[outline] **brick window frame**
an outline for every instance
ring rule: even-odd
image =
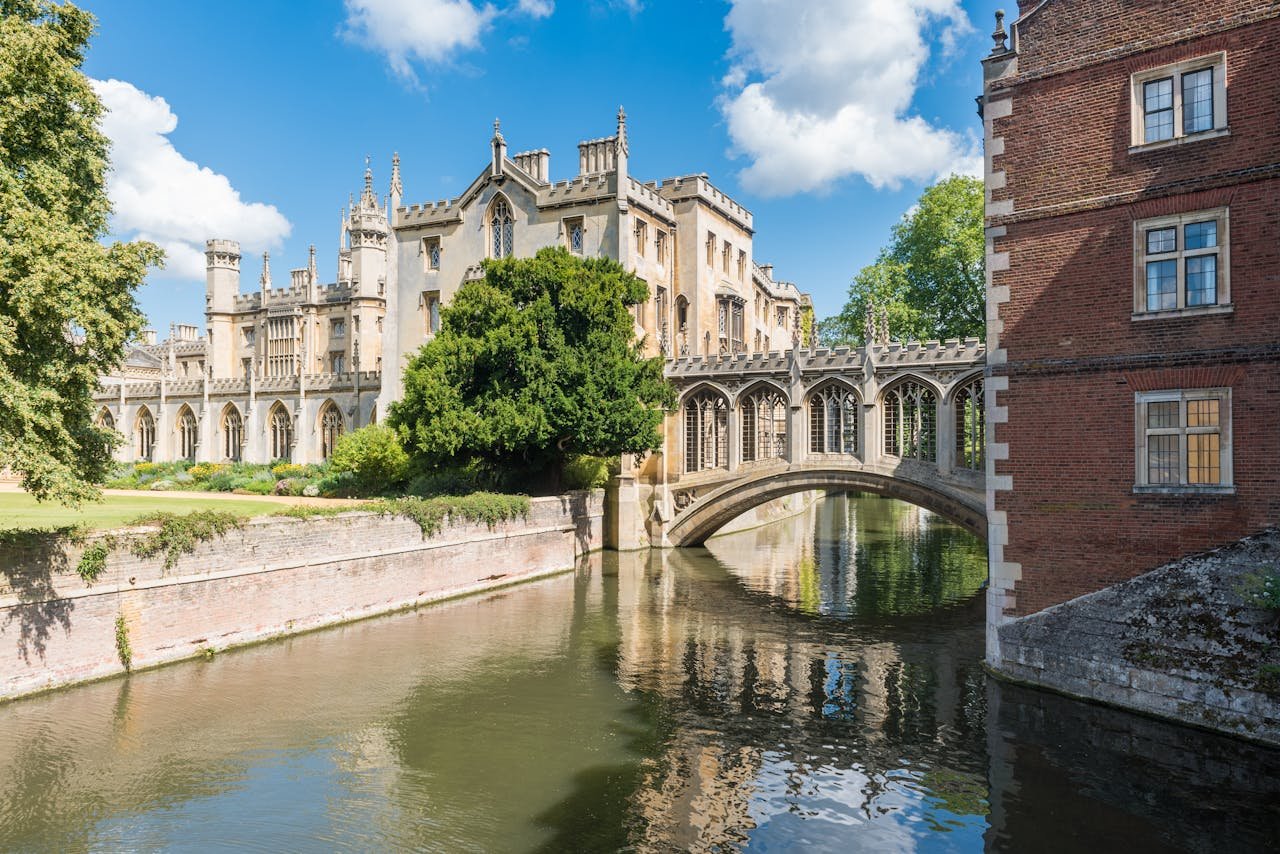
[[[1233,476],[1231,388],[1163,390],[1135,393],[1135,493],[1204,494],[1233,494],[1235,490]],[[1176,442],[1177,472],[1166,470],[1161,476],[1158,441],[1166,443],[1165,454]],[[1218,475],[1217,482],[1205,480],[1204,467],[1197,469],[1195,462],[1205,463],[1205,454],[1216,454]],[[1217,448],[1204,444],[1209,436],[1217,436]],[[1216,423],[1211,423],[1202,413],[1214,410]],[[1165,412],[1170,416],[1166,421],[1160,418]],[[1163,413],[1154,408],[1158,405],[1162,407]],[[1198,449],[1191,442],[1201,443]]]
[[[1229,207],[1211,209],[1134,221],[1133,321],[1187,316],[1230,313],[1234,310],[1231,301],[1230,272],[1230,222]],[[1187,276],[1187,259],[1216,256],[1216,299],[1212,304],[1188,305]],[[1171,308],[1148,308],[1148,264],[1173,261],[1176,274],[1176,305]],[[1216,246],[1186,249],[1186,226],[1205,222],[1216,222]],[[1153,247],[1148,237],[1150,232],[1174,230],[1175,244],[1171,250],[1163,252],[1150,252]]]
[[[1130,79],[1131,109],[1131,154],[1228,135],[1227,114],[1227,72],[1225,51],[1133,73]],[[1208,69],[1212,75],[1212,122],[1210,128],[1187,133],[1184,126],[1183,76]],[[1172,137],[1148,142],[1145,135],[1146,127],[1145,92],[1146,84],[1171,78]]]

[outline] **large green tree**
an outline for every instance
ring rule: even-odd
[[[392,405],[389,418],[410,454],[426,469],[474,464],[527,488],[556,490],[567,459],[578,454],[605,456],[646,451],[659,447],[663,408],[673,406],[673,393],[663,377],[662,359],[643,357],[629,308],[648,299],[647,285],[609,259],[582,259],[558,248],[540,250],[534,258],[487,261],[483,279],[464,284],[443,314],[441,333],[420,350],[405,369],[403,399]]]
[[[819,326],[820,341],[827,345],[864,343],[865,318],[869,303],[887,313],[890,336],[897,340],[985,337],[985,246],[983,228],[983,184],[978,178],[952,176],[926,189],[914,207],[893,227],[891,241],[874,263],[864,268],[854,277],[842,312],[822,321]]]
[[[93,26],[92,15],[69,4],[55,4],[47,0],[0,0],[0,466],[21,474],[24,488],[38,497],[73,503],[97,496],[96,486],[107,474],[117,434],[94,426],[92,396],[99,375],[119,365],[127,342],[144,324],[133,295],[149,264],[161,263],[160,249],[145,242],[103,244],[110,208],[105,189],[108,142],[98,128],[102,107],[80,67]]]

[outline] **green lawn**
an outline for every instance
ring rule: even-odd
[[[40,503],[26,493],[0,493],[0,529],[44,529],[78,525],[85,525],[92,529],[111,529],[141,515],[163,511],[181,514],[196,510],[215,509],[248,517],[267,514],[287,508],[280,504],[248,497],[224,500],[169,496],[129,496],[107,495],[102,502],[85,504],[74,510],[52,502]]]

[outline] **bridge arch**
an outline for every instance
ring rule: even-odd
[[[866,492],[909,502],[944,516],[985,541],[987,534],[985,500],[974,492],[942,482],[931,482],[897,474],[889,474],[838,466],[802,465],[764,471],[735,480],[701,496],[674,520],[666,534],[670,544],[678,547],[699,545],[730,521],[750,509],[786,495],[813,490],[850,491]]]

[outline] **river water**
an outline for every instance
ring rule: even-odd
[[[958,528],[911,505],[871,497],[832,496],[789,520],[711,540],[707,548],[635,555],[595,554],[574,572],[489,595],[371,620],[0,706],[0,851],[419,850],[457,852],[686,851],[1188,851],[1235,852],[1274,850],[1280,838],[1280,754],[1232,740],[992,681],[982,671],[984,546]]]

